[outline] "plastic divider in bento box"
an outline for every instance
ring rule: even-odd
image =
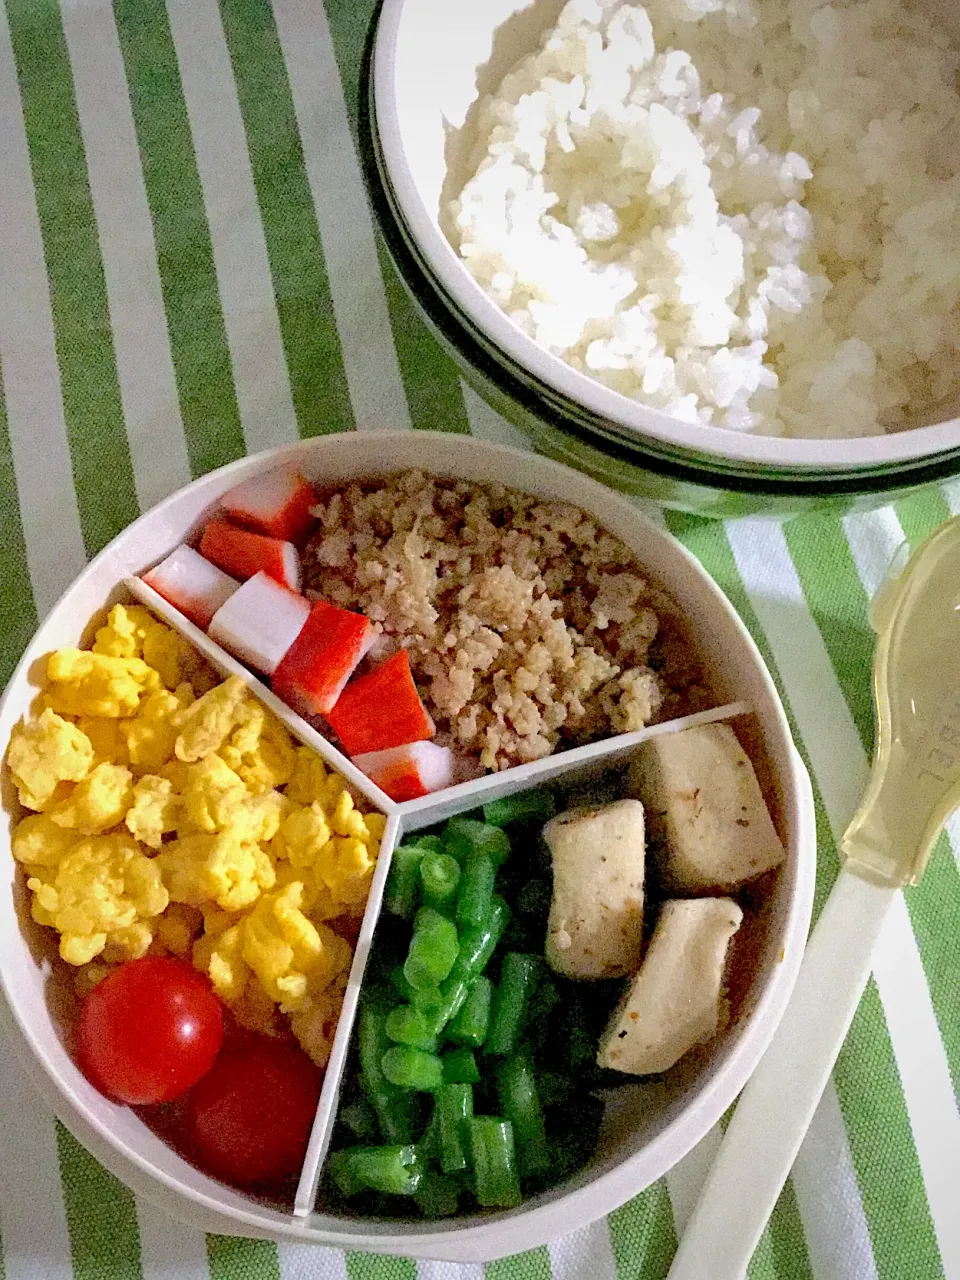
[[[294,1215],[303,1218],[313,1210],[334,1127],[359,999],[395,847],[405,835],[442,822],[490,802],[592,770],[603,771],[628,757],[640,744],[652,738],[750,714],[752,708],[745,702],[733,702],[622,734],[448,788],[416,800],[395,803],[312,726],[282,701],[259,679],[143,581],[132,576],[123,583],[133,596],[185,638],[223,675],[240,677],[254,696],[266,705],[297,739],[312,749],[370,803],[387,815],[387,822],[360,928],[308,1146],[295,1195]]]

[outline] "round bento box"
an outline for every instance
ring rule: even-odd
[[[476,391],[545,452],[622,491],[672,507],[723,518],[755,513],[789,515],[816,509],[840,510],[874,506],[960,472],[960,416],[903,431],[855,439],[778,438],[685,422],[618,393],[562,361],[514,325],[471,276],[444,232],[444,215],[471,151],[475,107],[555,23],[564,0],[495,0],[478,6],[470,0],[384,0],[372,30],[361,85],[360,141],[367,185],[378,222],[402,280],[431,328]],[[955,6],[934,5],[954,25]]]
[[[82,643],[109,606],[137,595],[197,645],[220,674],[239,674],[300,740],[312,746],[388,819],[296,1200],[288,1205],[233,1190],[203,1173],[163,1141],[134,1111],[107,1100],[86,1080],[71,1055],[72,996],[56,955],[54,933],[31,923],[26,888],[10,851],[10,827],[20,815],[14,789],[5,771],[3,831],[4,891],[0,897],[0,963],[5,1031],[16,1041],[29,1075],[60,1119],[102,1163],[135,1191],[183,1219],[212,1231],[461,1261],[490,1259],[534,1247],[610,1212],[672,1168],[719,1120],[749,1078],[785,1009],[800,963],[811,911],[815,864],[815,825],[811,788],[774,686],[751,637],[722,593],[688,552],[621,497],[559,464],[531,454],[458,436],[389,432],[325,437],[251,457],[197,480],[136,521],[90,564],[43,622],[6,690],[0,709],[0,738],[4,743],[35,700],[41,658],[55,648]],[[698,1069],[625,1086],[607,1106],[598,1149],[588,1164],[566,1183],[527,1200],[518,1208],[432,1222],[367,1220],[330,1210],[316,1200],[359,995],[393,847],[404,834],[473,809],[478,804],[550,780],[580,781],[625,758],[631,745],[624,737],[562,753],[405,803],[393,803],[319,735],[209,639],[131,579],[192,537],[227,488],[280,467],[295,468],[321,486],[424,467],[435,475],[504,486],[577,505],[628,546],[653,581],[668,592],[688,623],[717,696],[748,714],[751,754],[786,854],[766,904],[764,929],[735,1015]]]

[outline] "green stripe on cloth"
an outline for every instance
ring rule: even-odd
[[[114,6],[131,97],[153,225],[173,359],[192,472],[196,476],[242,456],[245,451],[203,199],[166,11],[157,0],[115,0]]]
[[[355,427],[316,215],[306,175],[288,79],[269,0],[221,0],[221,13],[234,71],[267,248],[280,327],[300,435],[306,437]]]
[[[815,618],[867,754],[872,754],[874,733],[870,678],[875,637],[868,620],[869,601],[850,554],[838,520],[826,518],[796,520],[783,529],[808,604]],[[960,1084],[960,989],[955,978],[960,962],[960,936],[954,924],[960,917],[960,873],[946,837],[939,838],[922,883],[904,894],[955,1088]],[[944,499],[935,491],[911,501],[908,539],[913,547],[924,540],[941,522]],[[832,572],[825,576],[821,566],[830,563]]]
[[[545,1248],[541,1247],[500,1259],[487,1265],[485,1271],[486,1280],[552,1280],[552,1269],[548,1252]]]
[[[748,1280],[813,1280],[801,1219],[792,1182],[788,1179],[778,1200],[774,1213],[763,1234],[748,1269]]]
[[[210,1280],[280,1280],[280,1270],[276,1246],[273,1242],[210,1234],[206,1238]]]
[[[611,1214],[608,1220],[611,1244],[616,1264],[618,1280],[663,1280],[669,1269],[677,1244],[672,1210],[665,1182],[661,1179]]]
[[[63,1196],[72,1252],[73,1280],[133,1280],[141,1275],[140,1246],[134,1199],[130,1191],[94,1159],[58,1121],[56,1131]]]
[[[91,557],[138,515],[131,461],[125,431],[100,249],[65,42],[57,6],[50,0],[9,0],[6,6],[16,61],[50,291],[65,420],[86,553]],[[101,484],[104,459],[109,458],[111,483]]]
[[[416,1265],[411,1259],[377,1254],[350,1251],[345,1254],[346,1269],[349,1280],[416,1280]]]
[[[950,509],[941,491],[933,488],[929,488],[903,499],[894,505],[905,535],[913,549],[936,528],[950,517]]]
[[[0,688],[6,684],[37,626],[38,621],[29,574],[20,515],[19,502],[8,429],[2,383],[0,381],[0,583],[3,589],[0,593]]]
[[[877,988],[871,978],[833,1072],[833,1076],[848,1132],[852,1155],[881,1280],[904,1280],[915,1277],[937,1277],[942,1274],[939,1253],[926,1199],[922,1177]]]
[[[458,368],[430,332],[398,276],[378,232],[377,249],[391,327],[412,422],[416,429],[447,431],[469,434],[469,425],[461,391]],[[358,82],[365,38],[376,7],[374,0],[358,0],[350,5],[328,2],[325,9],[343,88],[352,135],[357,140]]]

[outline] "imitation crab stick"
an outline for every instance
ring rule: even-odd
[[[348,684],[326,717],[339,737],[348,755],[376,752],[430,738],[435,734],[435,727],[420,698],[413,679],[406,650],[400,650],[372,671]]]
[[[277,581],[293,590],[298,590],[300,583],[299,553],[293,543],[239,528],[223,520],[210,520],[204,528],[199,547],[201,555],[218,567],[241,581],[249,579],[261,570]]]
[[[315,491],[300,473],[280,470],[242,483],[221,496],[221,507],[226,514],[239,523],[259,532],[283,540],[296,542],[306,537],[315,522],[310,510],[317,502]]]
[[[275,671],[272,684],[275,692],[302,715],[326,714],[333,708],[354,670],[373,644],[376,634],[368,619],[362,615],[340,608],[321,600],[314,604],[307,622]]]
[[[187,545],[179,545],[169,556],[143,576],[143,581],[200,628],[206,629],[217,612],[238,589],[240,584]]]
[[[398,802],[417,798],[451,785],[454,779],[454,755],[449,748],[427,741],[418,741],[390,749],[357,755],[353,759],[356,766],[389,796]]]
[[[310,613],[310,604],[306,599],[285,587],[261,571],[241,586],[216,613],[209,626],[209,635],[235,656],[265,675],[271,675],[304,626]]]

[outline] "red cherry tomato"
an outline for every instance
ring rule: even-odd
[[[146,957],[127,963],[99,983],[82,1003],[79,1024],[79,1057],[81,1068],[95,1086],[108,1096],[131,1105],[148,1105],[171,1101],[187,1091],[210,1069],[220,1048],[223,1034],[221,1007],[206,978],[182,962],[159,957]]]
[[[187,1107],[187,1134],[200,1165],[224,1182],[243,1187],[277,1184],[300,1172],[320,1094],[323,1074],[298,1047],[259,1035],[254,1042],[221,1056],[207,1076],[192,1090]]]

